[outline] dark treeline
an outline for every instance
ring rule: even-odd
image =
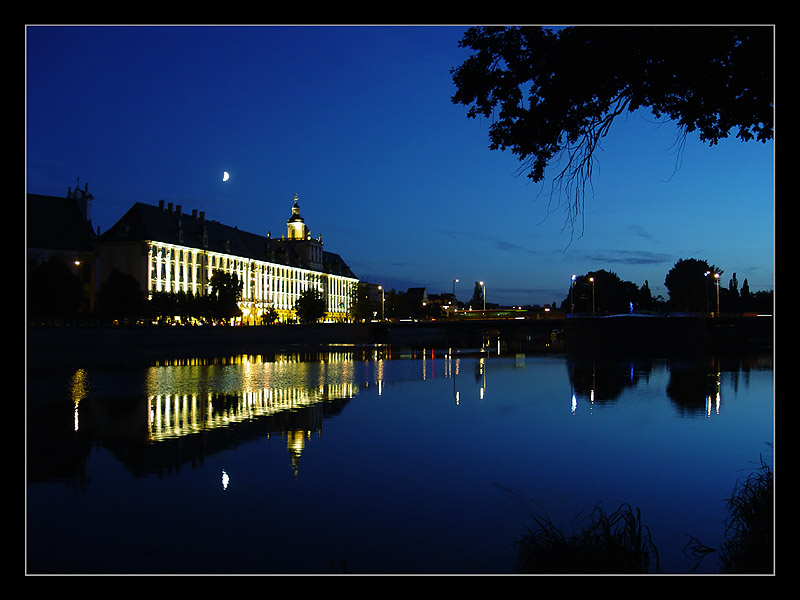
[[[148,300],[135,278],[116,269],[97,291],[93,309],[90,302],[91,290],[60,260],[54,258],[29,268],[27,294],[28,322],[41,323],[90,317],[102,322],[146,320],[159,323],[186,322],[225,323],[242,315],[238,303],[241,298],[242,284],[235,275],[216,270],[211,278],[211,294],[200,295],[184,292],[157,292]],[[647,280],[641,285],[622,280],[616,273],[602,269],[575,276],[560,305],[564,312],[599,315],[622,314],[631,312],[660,314],[672,313],[731,314],[754,313],[773,314],[774,296],[772,291],[752,291],[746,278],[740,282],[735,272],[725,281],[722,270],[704,260],[680,259],[665,276],[668,298],[653,294]],[[366,283],[360,283],[353,293],[351,315],[355,321],[412,319],[429,320],[444,317],[451,308],[483,308],[482,291],[477,283],[471,300],[466,304],[458,301],[453,294],[424,295],[424,288],[413,288],[405,292],[392,289],[377,298]],[[312,292],[301,296],[295,309],[299,322],[314,322],[324,314],[324,300]],[[278,312],[273,308],[262,315],[261,324],[271,324],[278,320]],[[498,308],[497,304],[486,302],[486,309]]]
[[[560,307],[568,312],[603,315],[633,312],[656,313],[678,312],[687,313],[752,313],[773,314],[774,295],[772,291],[752,291],[746,278],[740,283],[735,272],[725,284],[722,270],[703,260],[693,259],[680,259],[667,274],[664,282],[669,294],[669,299],[653,294],[647,279],[640,287],[629,281],[621,280],[615,273],[604,270],[592,271],[575,277]]]
[[[211,293],[204,295],[182,292],[157,292],[148,300],[140,285],[132,276],[115,269],[97,291],[94,310],[89,311],[84,288],[80,281],[60,259],[51,259],[31,269],[28,280],[27,299],[28,321],[43,323],[80,318],[91,317],[101,322],[135,322],[141,320],[163,323],[199,321],[209,323],[222,323],[242,315],[237,303],[241,297],[242,284],[235,275],[216,270],[211,279]]]

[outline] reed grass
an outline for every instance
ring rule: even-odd
[[[754,574],[774,573],[774,485],[772,469],[762,459],[759,468],[743,479],[739,480],[727,501],[728,511],[726,522],[727,537],[720,550],[721,573]]]
[[[643,574],[659,572],[659,555],[648,528],[642,522],[640,510],[623,503],[611,513],[607,513],[600,502],[583,520],[574,534],[567,535],[545,515],[530,514],[533,524],[516,542],[517,552],[516,572],[523,574]],[[761,459],[759,467],[746,477],[738,480],[726,502],[725,539],[719,550],[719,572],[723,574],[774,574],[774,486],[772,469]],[[698,560],[691,571],[695,571],[703,559],[718,550],[701,542],[691,535],[683,553]]]
[[[611,513],[607,513],[601,502],[581,522],[576,533],[567,536],[546,516],[531,515],[535,526],[528,528],[528,532],[517,541],[517,557],[516,572],[524,574],[643,574],[659,570],[658,552],[651,538],[649,530],[642,522],[640,510],[624,503]]]

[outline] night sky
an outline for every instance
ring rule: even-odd
[[[489,150],[488,121],[467,119],[466,107],[450,102],[455,90],[449,71],[467,59],[468,51],[458,47],[464,26],[87,27],[31,26],[26,28],[26,184],[28,193],[62,196],[79,180],[93,195],[92,222],[104,232],[136,202],[157,204],[160,199],[207,212],[205,217],[255,233],[284,234],[295,193],[312,236],[321,234],[326,250],[340,254],[360,279],[400,290],[422,286],[430,293],[452,292],[454,279],[459,300],[470,299],[475,281],[485,280],[487,301],[505,304],[559,303],[567,296],[571,275],[605,269],[668,298],[663,279],[679,258],[698,258],[723,269],[722,286],[734,273],[754,291],[774,289],[774,145],[728,139],[711,148],[690,134],[682,154],[676,154],[677,126],[638,112],[616,123],[602,145],[582,219],[573,235],[565,225],[565,214],[544,195],[550,184],[530,184],[512,153]]]

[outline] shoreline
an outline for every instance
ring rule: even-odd
[[[771,352],[774,346],[773,317],[746,317],[711,319],[700,317],[619,317],[524,320],[443,321],[414,323],[318,324],[311,325],[231,326],[28,326],[25,340],[28,368],[61,366],[102,365],[110,366],[177,358],[206,358],[223,355],[262,354],[338,345],[363,346],[382,344],[422,347],[480,347],[501,342],[508,351],[526,352],[559,351],[570,353],[667,354],[738,352]]]

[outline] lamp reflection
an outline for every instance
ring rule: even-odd
[[[229,482],[229,477],[225,470],[223,468],[222,473],[222,482],[223,490],[227,490],[227,489]]]
[[[77,432],[79,429],[80,418],[79,420],[79,406],[81,402],[87,395],[88,391],[87,374],[84,369],[77,369],[72,375],[70,379],[70,395],[74,406],[73,415],[73,430]]]

